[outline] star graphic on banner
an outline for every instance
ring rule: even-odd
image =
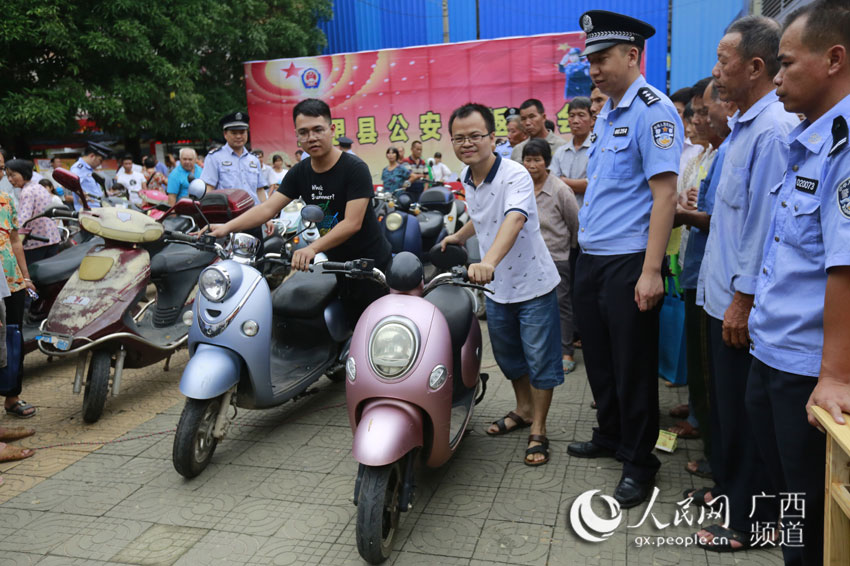
[[[558,45],[557,50],[562,51],[566,51],[570,49],[570,45],[567,43],[563,43]]]
[[[284,69],[283,69],[286,73],[286,74],[285,78],[289,78],[289,77],[297,75],[297,72],[301,69],[299,68],[295,67],[294,62],[291,62],[289,67]]]

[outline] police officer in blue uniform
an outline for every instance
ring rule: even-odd
[[[850,412],[850,362],[845,354],[850,335],[850,147],[848,143],[850,108],[850,6],[829,0],[819,0],[789,15],[778,50],[782,65],[774,80],[777,95],[787,111],[807,117],[788,136],[789,158],[764,247],[763,267],[756,284],[755,300],[749,319],[752,361],[746,392],[746,406],[758,447],[781,498],[787,500],[789,494],[799,494],[800,501],[790,505],[782,504],[783,520],[782,546],[786,564],[823,565],[824,439],[807,421],[803,406],[817,404],[829,411],[837,422],[842,423],[841,411]],[[809,407],[809,422],[817,425]]]
[[[564,96],[565,100],[570,100],[576,97],[583,96],[589,96],[593,88],[593,83],[589,74],[590,63],[581,55],[579,48],[571,48],[558,65],[559,71],[565,74],[565,83]]]
[[[93,176],[94,171],[101,166],[104,159],[108,158],[112,155],[112,151],[105,145],[94,142],[90,142],[87,147],[83,156],[70,168],[70,172],[73,173],[79,177],[81,187],[88,197],[87,200],[90,207],[100,207],[100,199],[104,196],[104,192]],[[74,193],[74,205],[76,210],[82,209],[82,205],[78,196]]]
[[[242,112],[236,112],[225,116],[220,121],[226,144],[208,154],[204,161],[204,167],[201,178],[207,185],[208,190],[221,189],[241,189],[251,194],[256,205],[266,200],[267,196],[265,190],[268,184],[258,157],[247,150],[246,145],[248,140],[249,114]]]
[[[579,244],[583,253],[577,259],[574,304],[590,386],[598,406],[596,427],[590,441],[573,443],[567,448],[570,455],[583,458],[614,457],[623,462],[623,473],[613,495],[622,508],[634,507],[644,501],[650,493],[660,462],[653,453],[659,429],[657,382],[659,313],[664,290],[661,268],[675,213],[678,169],[683,142],[683,125],[672,102],[640,75],[640,62],[646,38],[655,34],[654,28],[644,22],[612,12],[593,10],[583,14],[579,21],[587,35],[585,53],[590,63],[590,78],[610,98],[597,117],[589,151],[588,186],[579,215]]]

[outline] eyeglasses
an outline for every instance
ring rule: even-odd
[[[478,144],[484,139],[489,137],[492,132],[487,132],[486,134],[476,133],[465,136],[456,136],[451,138],[452,143],[457,146],[463,145],[466,141],[470,141],[474,144]]]
[[[318,126],[314,128],[309,130],[296,130],[297,140],[305,140],[309,139],[313,134],[315,137],[319,137],[323,136],[326,132],[330,131],[329,128]]]

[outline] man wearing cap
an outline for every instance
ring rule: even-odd
[[[249,115],[243,112],[237,112],[224,116],[220,121],[226,144],[208,154],[205,160],[201,178],[207,185],[208,190],[221,189],[241,189],[251,194],[256,205],[266,200],[267,179],[263,173],[260,161],[257,157],[247,150],[245,146],[248,140]]]
[[[70,171],[79,177],[81,187],[87,196],[88,203],[90,207],[100,207],[100,200],[104,195],[103,191],[93,177],[94,170],[100,167],[104,159],[109,157],[112,153],[110,149],[104,145],[90,141],[85,152],[71,168]],[[75,193],[74,198],[74,205],[76,210],[80,210],[83,207],[79,198]]]
[[[522,127],[519,109],[514,107],[509,107],[504,114],[507,132],[507,140],[498,141],[495,147],[495,153],[505,159],[509,159],[514,148],[528,138]]]
[[[352,154],[353,155],[357,155],[352,151],[353,140],[345,136],[342,136],[337,139],[341,151]]]
[[[623,509],[637,506],[649,496],[660,462],[653,453],[659,429],[657,380],[659,315],[664,289],[661,269],[676,207],[676,186],[683,139],[683,125],[672,102],[661,91],[649,85],[639,71],[645,40],[656,32],[653,27],[641,21],[611,12],[595,10],[585,13],[579,21],[587,35],[585,53],[590,63],[590,78],[610,98],[598,115],[588,152],[588,186],[579,215],[579,242],[582,252],[577,261],[574,300],[589,382],[598,407],[596,427],[590,441],[573,443],[567,448],[570,455],[583,458],[614,457],[623,463],[623,473],[613,495]]]

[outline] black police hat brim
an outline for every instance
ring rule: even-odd
[[[600,52],[608,49],[617,45],[635,45],[634,43],[622,42],[612,41],[614,42],[603,42],[597,43],[587,46],[580,56],[586,56],[591,54]]]

